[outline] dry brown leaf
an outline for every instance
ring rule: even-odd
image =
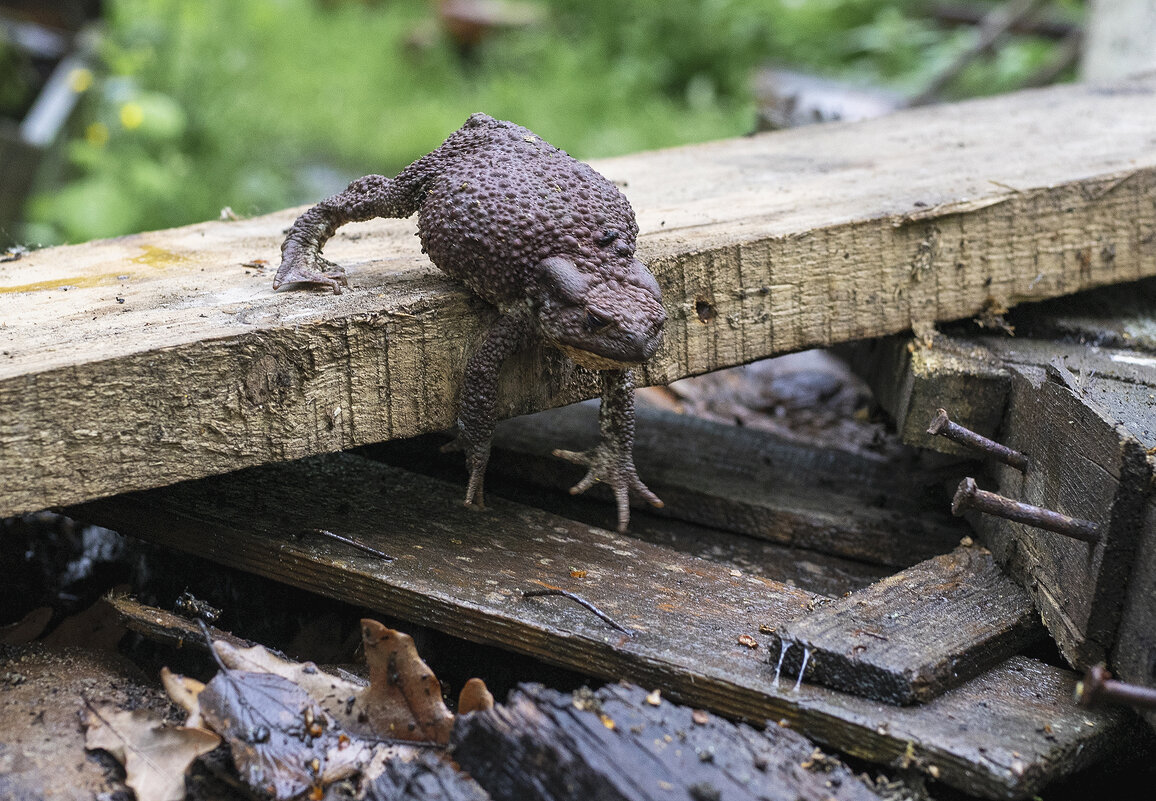
[[[162,684],[172,701],[184,709],[188,716],[185,722],[185,727],[207,729],[201,717],[199,702],[199,695],[206,685],[195,679],[171,672],[167,667],[163,667],[161,671]]]
[[[494,706],[494,698],[482,680],[478,678],[470,678],[464,685],[459,695],[458,714],[467,714],[473,712],[491,710]]]
[[[187,727],[166,727],[160,718],[145,710],[123,711],[110,705],[90,706],[87,718],[86,748],[90,750],[100,749],[110,752],[126,769],[126,783],[135,793],[138,801],[181,801],[185,796],[185,772],[197,757],[216,748],[221,739],[213,732]]]
[[[409,635],[390,629],[377,621],[362,619],[363,643],[370,674],[370,686],[359,696],[358,705],[365,714],[370,728],[379,736],[407,740],[431,742],[443,745],[448,744],[454,718],[442,700],[440,683],[418,654],[412,639]]]
[[[219,640],[214,640],[214,649],[225,665],[232,669],[259,672],[269,672],[283,677],[300,686],[346,729],[349,734],[360,733],[356,724],[356,700],[367,688],[368,684],[339,677],[320,670],[311,662],[293,662],[280,657],[261,646],[237,648]]]
[[[222,665],[222,669],[198,695],[200,713],[206,724],[225,738],[239,774],[249,785],[282,800],[294,798],[308,791],[320,794],[326,785],[357,773],[372,758],[372,748],[342,733],[334,721],[306,691],[292,681],[274,673],[234,670]]]
[[[103,597],[86,609],[61,621],[59,625],[42,640],[45,644],[52,647],[73,646],[92,648],[98,650],[113,650],[126,632],[119,614]],[[122,594],[128,591],[129,585],[118,585],[110,592],[118,594]]]

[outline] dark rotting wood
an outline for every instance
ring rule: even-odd
[[[672,799],[744,801],[867,801],[879,798],[842,761],[819,750],[812,741],[790,729],[771,725],[762,731],[673,703],[636,686],[608,685],[594,691],[585,688],[570,695],[532,684],[518,687],[506,702],[488,711],[461,716],[456,722],[451,744],[455,760],[499,801],[533,798],[540,801],[668,801]]]
[[[781,625],[824,598],[735,569],[499,499],[491,499],[485,513],[462,508],[457,486],[353,456],[320,457],[116,497],[70,509],[70,513],[117,530],[475,641],[498,646],[601,677],[660,688],[671,698],[749,722],[783,721],[822,744],[883,765],[916,768],[970,794],[997,799],[1023,798],[1062,776],[1091,764],[1120,744],[1134,719],[1127,710],[1081,710],[1070,701],[1077,676],[1070,672],[1018,656],[918,707],[889,706],[816,686],[775,686],[766,653],[773,638],[758,627]],[[579,606],[523,603],[519,591],[538,582],[574,589],[636,632],[631,638],[614,631]],[[332,529],[397,556],[393,563],[351,552],[342,544],[292,534],[314,528]]]
[[[411,759],[392,758],[383,760],[382,771],[366,786],[364,801],[490,801],[491,796],[469,776],[456,769],[448,759],[431,751],[420,751]],[[505,801],[495,797],[492,801]]]
[[[940,502],[943,474],[880,456],[811,447],[785,440],[770,433],[649,409],[639,409],[634,458],[640,474],[665,502],[664,509],[649,512],[761,538],[781,544],[884,565],[903,567],[952,549],[969,529],[951,518]],[[522,481],[562,488],[572,486],[576,475],[570,466],[549,456],[552,447],[580,448],[597,436],[597,406],[580,404],[544,412],[530,420],[516,419],[499,424],[495,437],[496,454],[490,468]]]
[[[995,564],[988,550],[972,545],[929,560],[846,596],[817,606],[812,612],[778,627],[779,646],[770,648],[769,657],[783,677],[795,677],[800,670],[804,653],[810,653],[805,680],[897,705],[924,702],[1000,663],[1044,635],[1029,595]]]

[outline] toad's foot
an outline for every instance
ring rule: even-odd
[[[488,439],[484,444],[477,444],[460,432],[457,438],[441,447],[441,452],[465,452],[469,478],[464,504],[468,507],[476,509],[484,509],[484,478],[490,453],[490,443]]]
[[[282,263],[273,281],[273,286],[275,290],[286,284],[297,283],[320,285],[331,287],[335,294],[342,294],[342,287],[349,286],[344,268],[322,257],[319,252],[301,247],[295,242],[287,241],[283,249]]]
[[[664,507],[663,503],[639,478],[629,451],[604,442],[591,450],[581,452],[561,450],[554,450],[553,455],[589,468],[585,477],[570,490],[570,494],[580,494],[598,482],[606,483],[614,493],[617,507],[618,531],[625,534],[628,526],[630,514],[629,495],[632,491],[657,508]]]

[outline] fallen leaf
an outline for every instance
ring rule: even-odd
[[[167,727],[160,718],[145,710],[122,711],[110,705],[90,706],[87,718],[86,748],[90,750],[106,750],[125,766],[126,783],[135,793],[138,801],[181,801],[185,796],[185,772],[197,757],[216,748],[221,738],[205,730],[186,727]]]
[[[478,678],[470,678],[464,685],[459,695],[458,714],[467,714],[473,712],[491,710],[494,706],[494,698],[482,680]]]
[[[440,683],[418,654],[410,635],[390,629],[377,621],[362,619],[363,644],[370,675],[370,686],[358,697],[358,706],[365,715],[370,729],[375,735],[405,740],[422,741],[445,745],[449,740],[454,718],[442,700]]]
[[[313,662],[294,662],[278,656],[262,646],[239,648],[214,639],[214,649],[224,664],[232,669],[256,672],[268,672],[284,677],[301,687],[329,713],[350,734],[358,734],[356,701],[369,685],[365,681],[347,679],[322,671]]]
[[[206,685],[195,679],[172,673],[167,667],[163,667],[161,671],[162,684],[172,701],[183,708],[188,716],[185,722],[185,726],[191,728],[206,728],[200,714],[199,695]]]
[[[272,673],[229,669],[222,662],[222,669],[198,695],[200,713],[206,724],[227,740],[235,766],[244,781],[278,799],[290,799],[311,790],[318,791],[326,785],[357,773],[372,755],[367,745],[340,732],[334,721],[306,691],[290,680]]]

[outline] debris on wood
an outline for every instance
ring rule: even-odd
[[[529,683],[513,692],[507,702],[489,710],[460,717],[453,730],[454,759],[496,798],[534,798],[540,801],[585,801],[592,798],[625,801],[655,801],[682,798],[704,801],[723,799],[773,801],[815,800],[862,801],[878,798],[842,761],[817,749],[814,743],[792,729],[772,725],[762,731],[667,701],[652,704],[644,688],[621,684],[567,694]]]

